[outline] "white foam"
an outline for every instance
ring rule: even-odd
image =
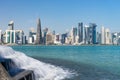
[[[33,70],[35,75],[35,79],[38,80],[61,80],[66,78],[70,78],[70,77],[73,73],[72,74],[69,70],[65,70],[57,66],[56,66],[42,62],[27,56],[23,53],[22,52],[14,51],[12,48],[4,46],[0,46],[0,57],[5,58],[11,59],[16,65],[16,69],[18,68],[20,69]]]

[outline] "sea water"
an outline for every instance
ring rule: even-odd
[[[12,48],[18,51],[20,51],[26,54],[27,55],[37,59],[46,63],[61,67],[67,69],[76,73],[78,75],[73,75],[75,76],[67,79],[63,78],[66,80],[120,80],[120,46],[12,46]],[[63,73],[64,75],[64,71],[63,69]],[[61,70],[60,71],[61,73]]]
[[[35,80],[60,80],[64,79],[69,78],[73,75],[73,73],[66,69],[60,68],[62,67],[52,65],[47,63],[42,62],[35,59],[27,56],[23,53],[18,51],[13,50],[11,47],[1,46],[0,47],[0,58],[3,59],[8,59],[12,61],[12,65],[10,62],[9,65],[12,66],[12,67],[8,70],[14,73],[20,70],[21,69],[27,70],[31,70],[33,71],[35,76]],[[14,62],[14,66],[13,64]]]

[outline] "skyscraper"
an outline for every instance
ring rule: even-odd
[[[48,28],[44,28],[46,29],[43,29],[43,44],[46,44],[46,35],[48,31]]]
[[[15,22],[11,21],[10,22],[8,25],[8,30],[14,30],[14,23]]]
[[[85,40],[85,44],[88,44],[89,42],[89,26],[87,25],[86,24],[84,28]]]
[[[36,40],[36,44],[42,44],[42,37],[41,26],[40,17],[37,22],[37,27]]]
[[[96,29],[97,25],[94,23],[90,23],[89,26],[89,39],[90,37],[89,41],[90,39],[90,44],[96,44],[97,40],[96,42]]]
[[[105,29],[105,44],[111,44],[111,34],[109,29],[107,29],[109,28]]]
[[[83,41],[83,23],[81,22],[82,23],[78,23],[78,33],[79,41],[78,39],[79,43]]]
[[[105,29],[102,25],[101,32],[101,44],[105,44]]]
[[[75,27],[73,27],[71,31],[71,35],[72,43],[73,45],[76,41],[77,32],[77,28]]]

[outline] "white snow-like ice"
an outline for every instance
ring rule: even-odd
[[[40,61],[30,57],[26,56],[24,53],[13,50],[11,47],[4,46],[0,46],[0,58],[11,59],[14,63],[15,64],[14,68],[15,70],[18,69],[32,70],[34,72],[35,78],[37,80],[60,80],[68,78],[69,78],[75,73],[73,73],[70,71],[66,69],[64,69],[60,67],[56,66],[46,63]]]

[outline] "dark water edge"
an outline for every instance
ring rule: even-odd
[[[63,68],[69,69],[69,70],[77,73],[77,75],[75,75],[70,79],[64,79],[67,80],[120,80],[120,75],[111,73],[109,71],[103,70],[94,66],[86,64],[74,62],[72,61],[63,60],[57,59],[46,58],[38,57],[32,57],[46,63],[52,64],[58,66],[62,67]]]

